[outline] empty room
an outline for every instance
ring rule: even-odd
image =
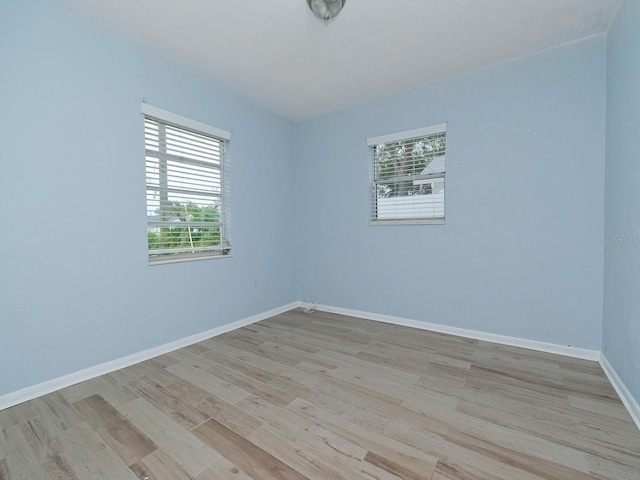
[[[640,480],[640,0],[190,0],[0,0],[0,196],[2,207],[0,246],[0,479],[223,480],[335,479],[356,480]]]

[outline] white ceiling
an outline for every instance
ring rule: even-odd
[[[517,57],[582,38],[605,32],[621,0],[347,0],[343,12],[327,26],[313,16],[305,0],[51,0],[61,7],[204,77],[270,110],[294,121],[311,118],[463,72]]]

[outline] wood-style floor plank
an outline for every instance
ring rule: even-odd
[[[33,400],[29,402],[33,407],[39,419],[45,423],[47,431],[51,434],[56,434],[81,423],[83,419],[58,391]]]
[[[189,473],[176,462],[172,456],[160,449],[155,451],[131,466],[130,469],[138,478],[142,479],[147,478],[155,480],[189,480],[193,478]]]
[[[411,478],[429,478],[437,462],[437,457],[421,452],[412,446],[404,444],[373,430],[362,426],[346,417],[340,412],[331,412],[315,406],[313,403],[299,399],[291,404],[288,408],[300,415],[318,424],[363,448],[387,459],[387,464],[403,465],[403,472],[411,472]]]
[[[308,478],[265,451],[250,441],[239,435],[215,420],[211,419],[192,431],[196,436],[212,448],[217,450],[226,458],[236,464],[241,465],[247,473],[255,478],[267,480],[304,480]]]
[[[251,477],[244,472],[235,465],[227,460],[227,459],[223,457],[217,461],[203,472],[196,477],[195,480],[259,480]]]
[[[340,315],[295,310],[0,411],[0,480],[78,480],[82,479],[155,480],[590,480],[640,480],[640,433],[598,363]]]
[[[74,476],[60,476],[51,478],[64,479],[101,479],[136,480],[136,476],[116,453],[107,446],[103,437],[95,430],[86,423],[82,423],[57,435],[56,439],[60,442],[64,457],[69,463],[74,472]],[[46,471],[47,466],[40,464],[39,469]],[[23,478],[19,476],[10,478]]]
[[[175,421],[188,430],[194,428],[207,420],[211,417],[204,413],[194,406],[178,395],[146,378],[142,378],[131,382],[132,387],[140,397],[170,417]]]
[[[140,430],[145,432],[151,441],[165,452],[190,475],[194,476],[200,473],[220,457],[216,449],[212,449],[193,435],[191,431],[187,430],[147,402],[140,398],[133,401],[121,407],[124,416]]]
[[[345,478],[364,479],[355,473],[359,464],[367,453],[364,449],[339,437],[334,433],[311,426],[293,432],[289,429],[267,424],[251,434],[248,439],[270,454],[286,463],[310,479],[340,480]],[[305,449],[289,448],[292,443],[299,443],[307,445]]]
[[[121,412],[111,405],[99,395],[95,394],[73,404],[78,412],[86,421],[122,459],[128,465],[135,463],[158,448],[154,442],[125,418]]]
[[[48,468],[43,468],[44,466],[48,467],[47,454],[43,455],[42,450],[33,437],[38,437],[34,430],[34,423],[38,419],[32,419],[21,423],[15,424],[5,429],[4,433],[6,440],[9,445],[9,451],[7,455],[4,459],[5,463],[3,470],[6,471],[7,478],[28,478],[48,480],[49,478]]]

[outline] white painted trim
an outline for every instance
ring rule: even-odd
[[[141,103],[141,112],[145,115],[167,122],[193,130],[210,135],[219,139],[226,140],[230,140],[233,133],[204,123],[196,121],[153,106],[145,103]]]
[[[141,362],[263,320],[297,308],[311,307],[320,311],[344,315],[397,325],[448,334],[506,345],[524,348],[599,362],[605,374],[620,397],[636,425],[640,428],[640,407],[604,355],[598,351],[565,346],[488,333],[409,319],[323,305],[318,305],[301,301],[297,301],[286,305],[197,334],[121,358],[38,384],[21,390],[0,396],[0,410],[4,409],[67,387]]]
[[[294,302],[283,306],[233,322],[226,324],[204,332],[180,339],[169,343],[82,370],[10,393],[0,396],[0,411],[7,408],[70,386],[144,361],[228,332],[266,319],[299,307],[302,302]]]
[[[600,361],[600,351],[566,346],[489,333],[432,323],[407,319],[399,317],[378,314],[322,305],[316,305],[316,310],[350,316],[419,329],[448,334],[484,341],[566,356],[594,361]]]
[[[316,310],[350,316],[402,326],[410,327],[485,341],[494,343],[523,348],[598,362],[629,413],[636,426],[640,429],[640,407],[606,358],[604,354],[599,351],[566,346],[494,334],[409,319],[323,305],[312,304]]]
[[[604,372],[619,396],[632,418],[638,428],[640,429],[640,407],[637,402],[622,381],[606,357],[602,352],[599,362]]]
[[[373,137],[367,138],[367,146],[369,147],[385,143],[420,137],[440,133],[446,132],[447,128],[447,123],[439,124],[421,128]]]

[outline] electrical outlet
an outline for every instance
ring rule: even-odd
[[[258,280],[257,278],[253,278],[253,280],[252,284],[253,288],[257,288],[258,286]]]

